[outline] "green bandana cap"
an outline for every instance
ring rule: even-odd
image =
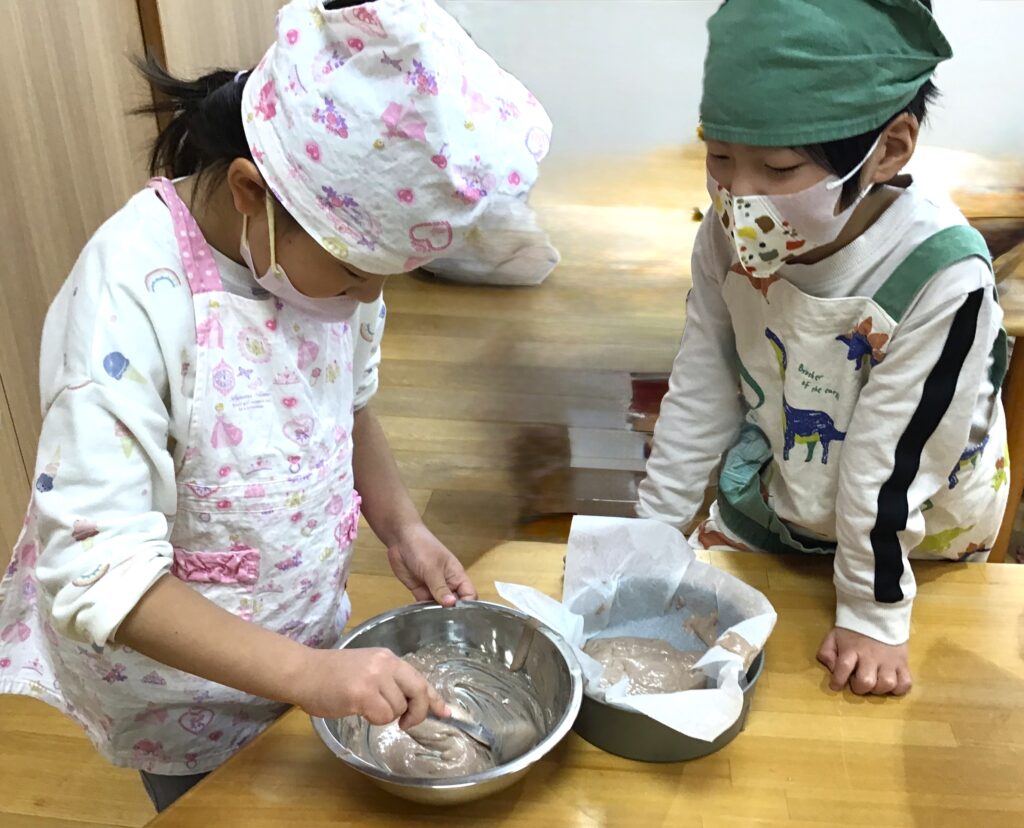
[[[701,111],[704,135],[709,139],[760,146],[797,146],[843,139],[877,128],[902,110],[931,76],[938,63],[953,56],[951,48],[928,9],[917,0],[729,0],[708,20],[709,46],[705,62]]]

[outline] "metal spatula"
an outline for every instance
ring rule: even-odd
[[[464,717],[453,708],[453,715],[446,717],[439,717],[432,713],[428,714],[428,718],[448,725],[463,732],[472,739],[490,750],[494,751],[496,739],[494,733],[484,725]]]
[[[479,722],[471,720],[466,712],[454,707],[450,717],[438,717],[431,713],[428,718],[447,724],[457,729],[490,750],[499,763],[520,753],[529,747],[528,741],[532,741],[532,731],[522,723],[512,722],[504,723],[498,734]],[[526,622],[508,668],[513,672],[517,672],[523,668],[539,623],[535,618],[529,618]]]

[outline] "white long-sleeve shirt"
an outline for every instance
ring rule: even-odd
[[[926,535],[922,508],[933,494],[945,488],[950,472],[965,446],[978,444],[988,435],[998,397],[989,376],[993,344],[1002,322],[990,268],[979,259],[971,257],[937,273],[915,299],[893,335],[884,361],[873,368],[843,442],[837,499],[826,516],[792,513],[779,515],[803,535],[837,542],[835,576],[838,598],[837,624],[890,643],[906,641],[915,586],[907,559]],[[656,428],[653,450],[641,488],[638,514],[684,527],[693,522],[724,452],[734,443],[747,409],[737,391],[740,381],[733,329],[744,322],[733,318],[721,294],[725,275],[734,258],[733,242],[710,211],[697,236],[692,262],[693,287],[688,299],[686,327]],[[825,299],[855,296],[871,297],[915,247],[938,230],[965,221],[948,199],[928,196],[913,184],[858,239],[816,265],[784,265],[778,275],[809,295]],[[875,554],[869,537],[879,517],[879,494],[893,470],[897,442],[921,402],[924,384],[956,326],[970,325],[971,346],[956,377],[952,402],[921,454],[920,465],[907,494],[909,514],[905,531],[899,533],[904,559],[901,600],[890,604],[876,600]],[[980,303],[970,300],[977,291]]]
[[[168,540],[176,509],[176,469],[180,467],[192,413],[195,354],[196,328],[191,293],[183,277],[175,288],[161,282],[164,267],[168,278],[181,277],[180,255],[168,210],[152,189],[138,193],[97,231],[84,249],[46,316],[41,345],[40,380],[43,420],[36,471],[37,485],[56,469],[61,482],[44,498],[35,498],[32,504],[43,544],[38,560],[40,582],[53,601],[53,626],[64,635],[102,646],[149,588],[172,567],[173,553]],[[356,409],[366,405],[377,389],[384,316],[382,300],[361,306],[351,327]],[[213,251],[226,290],[249,297],[259,291],[247,268]],[[131,356],[126,378],[117,381],[101,369],[104,354],[110,351],[113,331],[120,351]],[[73,588],[72,580],[88,570],[109,565],[109,573],[88,590]],[[95,434],[119,434],[120,441],[96,440]],[[102,525],[103,532],[90,537],[92,524]]]

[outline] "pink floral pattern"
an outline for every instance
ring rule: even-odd
[[[287,3],[278,14],[278,40],[252,73],[243,90],[242,123],[261,173],[288,211],[331,252],[362,270],[396,273],[430,260],[421,250],[409,248],[408,226],[444,221],[456,229],[451,246],[460,250],[472,244],[471,234],[482,202],[519,197],[536,181],[538,163],[547,153],[552,124],[540,104],[516,78],[499,68],[441,7],[431,1],[425,4],[379,3],[328,11],[302,3]],[[380,228],[375,234],[324,209],[317,196],[327,187],[377,211]],[[403,196],[381,205],[376,191],[380,187]],[[463,169],[479,164],[484,170],[472,181]],[[514,171],[518,181],[512,194],[503,186]],[[442,202],[432,195],[449,191],[456,197]]]
[[[269,80],[260,89],[259,101],[256,107],[256,111],[266,122],[271,120],[277,115],[277,95],[273,80]]]

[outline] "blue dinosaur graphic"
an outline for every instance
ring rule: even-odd
[[[822,411],[796,408],[790,405],[785,395],[785,382],[788,359],[786,348],[781,340],[770,328],[766,328],[765,333],[775,353],[783,383],[784,435],[783,458],[788,461],[790,457],[790,452],[798,443],[807,447],[805,462],[812,462],[814,455],[815,447],[820,444],[822,449],[821,464],[828,464],[829,449],[832,442],[845,440],[846,433],[837,429],[831,416]]]
[[[862,321],[850,332],[837,336],[835,339],[847,347],[847,359],[854,363],[855,370],[860,371],[866,365],[873,367],[881,363],[885,356],[885,347],[889,340],[889,336],[884,333],[873,331],[873,317],[868,317]]]
[[[976,468],[978,461],[989,441],[989,437],[987,435],[977,446],[968,446],[961,455],[950,474],[948,480],[950,490],[954,489],[959,483],[959,473],[969,468]]]

